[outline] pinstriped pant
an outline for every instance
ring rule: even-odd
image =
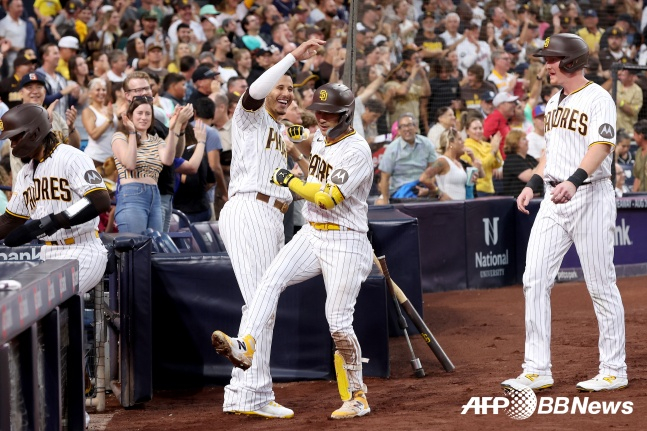
[[[550,200],[552,188],[548,187],[532,229],[527,249],[526,267],[523,278],[525,301],[525,318],[526,332],[524,372],[545,375],[551,375],[550,349],[551,323],[550,293],[563,258],[570,246],[574,244],[580,259],[587,287],[593,302],[599,328],[600,373],[626,378],[624,309],[616,281],[615,267],[613,263],[616,210],[614,190],[611,182],[606,180],[579,187],[573,199],[569,203],[556,205]]]
[[[81,294],[85,293],[96,286],[101,280],[106,270],[107,258],[107,251],[101,240],[96,237],[94,232],[81,235],[85,241],[72,245],[50,246],[44,245],[41,250],[41,257],[44,261],[59,259],[76,259],[79,263],[79,291]]]
[[[239,193],[232,197],[223,207],[219,221],[220,233],[231,260],[235,275],[245,303],[243,307],[240,328],[243,328],[249,315],[248,308],[264,273],[283,245],[284,241],[283,214],[277,209],[266,203],[256,200],[255,193]],[[256,338],[256,350],[252,367],[245,371],[234,366],[230,383],[225,388],[223,411],[251,411],[260,409],[274,399],[269,363],[274,324],[273,315]],[[238,335],[243,336],[243,332],[239,331]]]
[[[319,274],[323,274],[327,294],[325,312],[329,327],[337,348],[343,355],[348,365],[354,365],[357,369],[348,372],[351,391],[363,389],[361,366],[361,349],[352,326],[355,303],[362,283],[370,273],[372,262],[372,249],[365,233],[350,231],[318,231],[307,223],[279,253],[266,272],[249,308],[247,324],[242,332],[254,336],[260,335],[275,313],[280,295],[286,287],[309,279]]]

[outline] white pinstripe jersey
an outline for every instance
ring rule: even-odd
[[[584,86],[568,95],[560,102],[561,91],[553,96],[546,105],[545,119],[546,157],[545,178],[550,181],[565,181],[577,170],[590,145],[596,144],[609,145],[615,145],[616,139],[616,105],[608,92],[594,82],[590,82]],[[589,178],[587,182],[610,177],[613,154],[612,152]]]
[[[242,107],[242,97],[234,112],[231,131],[232,139],[232,157],[230,171],[229,195],[232,196],[236,193],[255,192],[260,192],[286,202],[292,202],[292,196],[289,189],[272,184],[270,180],[276,168],[287,168],[287,151],[281,135],[283,125],[269,114],[264,105],[256,111],[248,111]]]
[[[69,145],[63,144],[57,144],[51,155],[38,164],[35,170],[33,161],[23,166],[18,174],[16,184],[14,184],[12,197],[7,206],[7,212],[15,216],[25,219],[40,219],[52,213],[60,213],[81,199],[87,194],[98,189],[106,189],[103,179],[96,170],[93,161],[81,151]],[[67,229],[61,229],[53,235],[43,238],[48,241],[56,241],[95,231],[98,227],[99,216],[90,221]]]
[[[307,181],[321,183],[322,187],[327,183],[338,187],[345,199],[331,210],[321,209],[313,203],[309,202],[304,206],[303,214],[307,221],[321,223],[334,223],[361,232],[368,232],[367,214],[368,210],[367,198],[370,191],[373,179],[373,167],[372,156],[369,145],[365,139],[354,131],[335,143],[326,146],[324,137],[319,129],[313,136],[311,156]]]

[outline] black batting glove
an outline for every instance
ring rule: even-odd
[[[295,176],[289,170],[281,168],[277,168],[274,172],[270,181],[273,184],[284,187],[288,187],[289,183]]]
[[[34,239],[36,239],[51,235],[60,229],[60,224],[50,215],[38,220],[29,220],[8,234],[5,240],[5,246],[14,247],[29,243]]]

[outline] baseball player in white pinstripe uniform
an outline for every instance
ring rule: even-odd
[[[106,268],[107,252],[98,236],[99,214],[110,209],[110,198],[102,178],[95,169],[93,161],[86,155],[74,147],[59,143],[51,128],[47,112],[42,106],[35,104],[23,104],[10,109],[2,118],[0,139],[12,138],[12,153],[26,163],[19,173],[5,214],[0,217],[0,238],[4,238],[7,246],[19,246],[37,238],[46,241],[40,253],[44,260],[57,259],[75,259],[79,261],[79,284],[81,293],[87,292],[101,280]]]
[[[314,110],[320,128],[313,138],[312,153],[307,181],[301,181],[284,168],[276,169],[271,182],[285,187],[308,200],[303,213],[308,222],[279,253],[266,272],[250,306],[239,338],[231,338],[218,330],[214,334],[221,354],[225,355],[238,367],[245,369],[256,362],[255,347],[267,324],[274,316],[280,294],[287,287],[323,273],[327,294],[325,312],[336,348],[334,359],[340,393],[344,402],[341,408],[332,413],[333,420],[362,416],[370,412],[362,376],[361,349],[352,326],[354,307],[362,283],[369,274],[372,264],[372,249],[368,240],[367,199],[373,179],[371,151],[365,139],[357,134],[351,127],[354,113],[354,95],[346,86],[339,84],[327,84],[316,89],[313,104],[307,108]]]
[[[614,189],[610,180],[613,148],[616,140],[616,106],[608,92],[598,85],[585,79],[583,69],[588,61],[588,47],[580,37],[572,34],[558,34],[546,39],[544,47],[534,55],[544,57],[551,85],[563,87],[547,104],[545,117],[546,159],[539,167],[541,175],[534,175],[517,199],[518,210],[528,215],[526,207],[541,184],[546,181],[546,193],[532,229],[527,249],[526,267],[523,279],[526,304],[525,312],[526,328],[525,356],[522,375],[502,382],[503,387],[516,389],[521,385],[537,390],[552,387],[550,348],[551,326],[550,293],[563,258],[571,244],[575,244],[598,321],[600,361],[598,374],[590,380],[579,382],[575,387],[581,391],[615,390],[626,387],[628,383],[625,359],[625,334],[624,309],[617,285],[613,261],[616,212]]]
[[[228,252],[245,303],[241,324],[243,328],[249,314],[248,309],[263,274],[284,244],[283,216],[293,198],[290,190],[272,184],[268,181],[276,167],[287,168],[287,149],[282,137],[282,124],[279,118],[285,114],[293,99],[293,83],[291,77],[285,74],[294,63],[312,57],[324,42],[318,39],[305,42],[258,78],[241,98],[232,118],[232,155],[229,190],[230,198],[223,208],[219,220],[221,236]],[[274,322],[272,318],[257,335],[257,360],[247,372],[237,368],[233,369],[230,384],[225,387],[223,411],[272,418],[289,418],[293,416],[293,411],[275,402],[269,364]],[[212,339],[214,347],[218,348],[217,339]],[[302,157],[303,169],[307,167]]]

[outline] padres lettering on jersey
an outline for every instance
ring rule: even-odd
[[[287,158],[287,151],[286,146],[281,136],[279,131],[272,127],[270,127],[267,135],[267,139],[265,148],[268,150],[276,150],[280,151],[283,156]]]
[[[545,113],[545,132],[547,132],[554,128],[560,128],[567,129],[571,131],[577,131],[580,135],[585,136],[588,132],[588,122],[589,118],[587,114],[574,109],[558,107],[557,109]]]
[[[43,200],[58,200],[66,202],[70,202],[72,196],[68,180],[64,178],[52,177],[44,177],[40,178],[34,178],[34,183],[27,188],[22,194],[25,206],[29,208],[30,212],[35,210],[38,201]]]
[[[321,156],[317,155],[313,155],[311,158],[309,168],[309,175],[316,178],[318,182],[323,183],[327,182],[328,176],[332,169],[332,166],[325,161]]]
[[[608,92],[594,82],[589,82],[581,88],[565,96],[560,92],[554,95],[546,105],[545,123],[546,149],[546,166],[544,171],[545,179],[549,181],[565,181],[579,166],[590,146],[595,144],[610,145],[615,145],[616,108],[613,100]],[[591,182],[610,177],[611,164],[613,157],[612,152],[590,176],[587,182]]]
[[[285,202],[292,202],[292,195],[288,188],[280,187],[270,183],[269,179],[276,168],[287,168],[287,150],[282,137],[282,124],[272,117],[264,106],[252,112],[242,107],[242,97],[235,110],[232,120],[231,134],[232,138],[232,157],[230,169],[229,195],[232,196],[238,193],[255,193],[259,192]]]
[[[312,148],[312,153],[307,181],[325,184],[336,185],[345,198],[341,203],[330,210],[322,209],[308,201],[303,210],[304,217],[310,222],[323,223],[335,223],[355,231],[364,232],[368,231],[367,214],[368,207],[366,200],[371,187],[373,178],[372,155],[366,140],[354,131],[332,145],[327,145],[321,131],[317,131],[313,139]]]

